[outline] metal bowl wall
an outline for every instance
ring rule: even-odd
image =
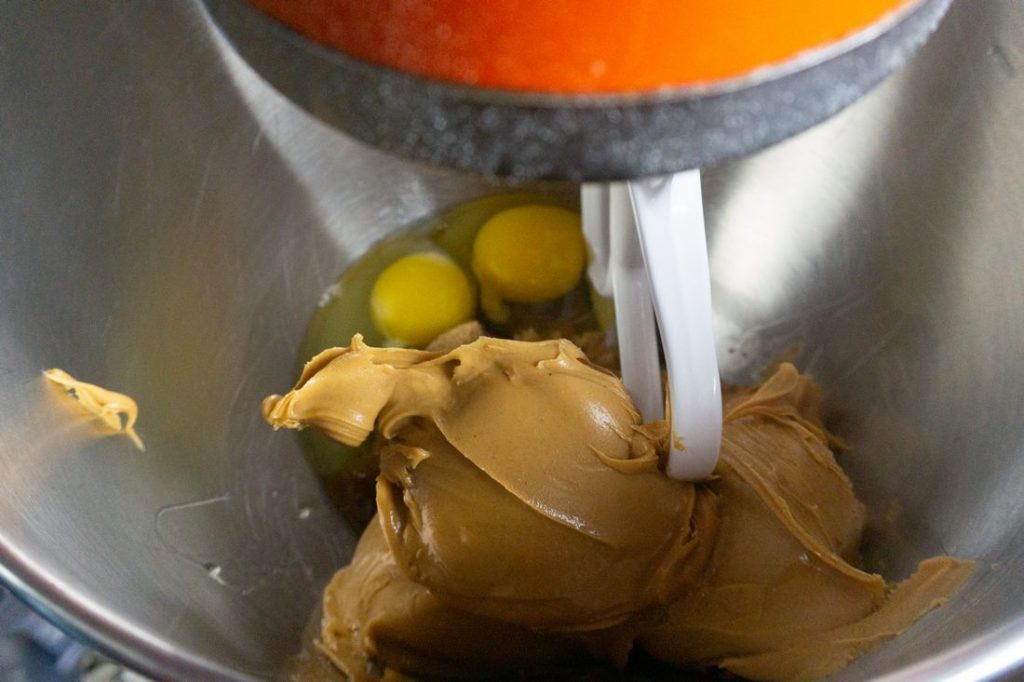
[[[352,551],[353,537],[326,501],[291,435],[271,432],[259,419],[259,400],[292,383],[302,333],[321,293],[347,264],[381,237],[443,206],[504,187],[390,158],[344,138],[283,100],[233,54],[198,3],[96,2],[10,2],[0,6],[0,402],[0,578],[56,621],[156,677],[187,679],[273,677],[295,647],[322,585]],[[719,353],[729,380],[751,379],[770,361],[796,348],[797,362],[825,385],[831,419],[856,450],[842,459],[874,515],[868,557],[896,579],[923,557],[940,552],[979,560],[977,575],[962,593],[903,636],[857,661],[838,679],[978,679],[1006,673],[1024,660],[1024,503],[1024,230],[1024,15],[1018,0],[956,2],[940,31],[904,71],[834,120],[757,156],[711,169],[705,175]],[[87,422],[39,377],[51,365],[138,398],[144,453],[122,438],[94,438]]]

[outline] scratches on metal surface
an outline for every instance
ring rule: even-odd
[[[842,384],[849,378],[855,374],[873,360],[897,337],[901,330],[902,325],[897,323],[887,328],[885,332],[873,343],[869,347],[859,354],[855,362],[850,365],[839,375],[833,381],[834,384]]]
[[[288,306],[288,310],[292,308],[292,304],[297,301],[293,298],[292,275],[292,264],[297,260],[289,256],[294,250],[295,241],[294,237],[290,237],[286,244],[285,250],[286,252],[280,260],[281,265],[282,283],[285,301]]]
[[[116,218],[120,217],[121,209],[121,200],[122,182],[125,157],[125,151],[123,146],[119,149],[115,169],[115,173],[111,201],[112,214]]]
[[[253,557],[249,547],[211,538],[207,528],[211,525],[233,524],[231,507],[232,497],[229,493],[217,496],[163,507],[156,513],[156,534],[164,550],[202,570],[213,583],[246,596],[267,585],[271,577],[280,572],[279,568],[250,561]],[[233,537],[240,538],[242,533],[237,533]]]
[[[213,165],[214,155],[217,149],[215,144],[210,147],[203,166],[203,171],[198,189],[192,207],[189,222],[189,227],[195,229],[198,223],[200,213],[206,194],[210,178],[210,172]]]
[[[257,129],[250,146],[250,155],[255,156],[260,149],[265,136],[264,132],[262,128],[257,128]]]
[[[309,525],[314,516],[314,507],[304,503],[302,487],[294,475],[284,481],[262,475],[254,480],[243,475],[231,492],[163,507],[156,513],[155,528],[161,549],[203,571],[213,583],[246,596],[267,589],[286,589],[313,594],[326,573],[323,557],[310,555],[304,550],[311,543],[301,538],[306,534],[318,535],[316,524]],[[232,529],[229,533],[210,533],[211,528]],[[275,486],[283,483],[285,495],[281,495]],[[262,467],[258,473],[269,473]]]
[[[990,47],[988,53],[992,60],[1006,77],[1011,78],[1015,77],[1018,72],[1016,61],[1005,46],[999,43],[993,43]]]
[[[165,506],[158,510],[157,515],[158,521],[163,514],[172,512],[196,508],[218,503],[226,502],[230,499],[230,495],[225,494],[219,496],[178,504]]]
[[[747,327],[731,337],[721,341],[729,347],[729,355],[739,355],[744,364],[758,370],[778,359],[799,335],[794,335],[793,328],[806,328],[823,319],[835,319],[845,317],[862,307],[868,305],[885,290],[886,282],[879,281],[862,290],[852,290],[843,295],[796,312],[777,316]],[[821,359],[820,348],[807,362],[817,364]]]

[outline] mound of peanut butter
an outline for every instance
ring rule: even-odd
[[[914,575],[896,586],[855,566],[866,513],[831,450],[832,439],[821,424],[819,388],[790,364],[781,364],[764,384],[727,394],[721,457],[713,479],[699,484],[670,480],[661,469],[668,434],[664,423],[644,424],[619,378],[594,365],[569,341],[518,342],[484,337],[446,352],[368,348],[357,335],[349,347],[325,350],[310,361],[290,393],[265,399],[263,417],[276,428],[314,426],[347,445],[359,446],[375,431],[381,436],[376,516],[364,532],[349,566],[339,571],[325,591],[320,649],[352,680],[376,680],[393,674],[470,677],[598,659],[623,667],[634,648],[679,667],[716,666],[755,680],[818,679],[839,669],[864,650],[899,633],[946,600],[969,576],[973,564],[942,556],[923,561]]]

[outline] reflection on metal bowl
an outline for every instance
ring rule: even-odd
[[[323,290],[351,260],[382,236],[450,204],[504,188],[461,175],[400,161],[341,137],[278,96],[232,52],[197,3],[97,3],[5,3],[1,8],[0,88],[0,398],[0,578],[52,619],[155,677],[198,679],[272,676],[295,647],[322,585],[352,551],[353,535],[328,504],[292,437],[273,437],[258,415],[260,398],[291,383],[302,333]],[[857,661],[838,679],[978,679],[1007,673],[1024,660],[1024,594],[1016,585],[1024,565],[1024,421],[1024,232],[1024,135],[1018,122],[1024,117],[1024,17],[1016,0],[956,2],[938,34],[904,71],[834,120],[754,157],[705,172],[719,353],[729,379],[747,379],[788,351],[825,386],[833,424],[856,448],[844,461],[874,516],[868,558],[897,578],[923,557],[941,552],[980,560],[978,574],[960,595],[901,637]],[[52,365],[138,399],[144,454],[125,439],[89,439],[40,376]]]

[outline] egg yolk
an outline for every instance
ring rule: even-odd
[[[567,294],[579,282],[585,265],[586,253],[579,213],[562,208],[539,205],[524,205],[505,210],[491,217],[478,232],[473,246],[472,269],[480,284],[482,306],[487,317],[497,322],[507,321],[509,314],[507,303],[540,303]]]
[[[375,281],[370,298],[371,315],[377,329],[391,341],[402,345],[415,346],[426,345],[440,334],[473,317],[475,307],[472,289],[467,276],[453,260],[439,253],[421,252],[400,258],[385,269]]]

